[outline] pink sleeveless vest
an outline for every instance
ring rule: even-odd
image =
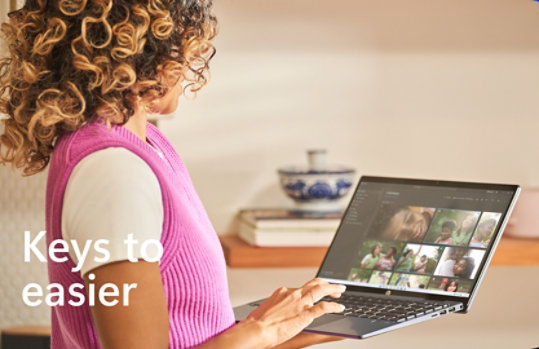
[[[184,164],[165,137],[151,124],[147,124],[147,138],[150,144],[163,153],[168,165],[146,144],[124,127],[114,126],[110,131],[104,124],[93,122],[75,132],[62,137],[56,145],[50,164],[47,187],[46,210],[47,246],[54,240],[62,238],[61,223],[63,196],[70,174],[79,161],[89,154],[107,147],[123,147],[142,158],[154,172],[160,184],[164,211],[164,221],[161,240],[164,250],[160,265],[160,270],[167,300],[170,326],[169,339],[171,348],[183,348],[198,345],[234,325],[234,317],[229,298],[224,258],[218,238],[196,193]],[[73,308],[68,303],[67,291],[65,305],[52,308],[52,327],[51,348],[101,348],[87,299],[83,306]],[[49,283],[61,283],[66,291],[71,283],[84,283],[80,273],[70,272],[74,264],[67,253],[68,261],[64,263],[56,263],[48,259]]]

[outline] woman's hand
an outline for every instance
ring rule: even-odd
[[[289,340],[298,334],[316,318],[327,313],[338,313],[344,311],[344,306],[333,302],[321,302],[314,304],[324,297],[329,295],[335,298],[340,296],[345,291],[346,287],[342,285],[333,285],[319,279],[314,279],[304,285],[303,287],[295,289],[290,289],[283,287],[275,291],[272,296],[263,303],[248,316],[245,322],[258,324],[262,329],[263,337],[263,343],[269,347],[273,347]]]
[[[337,299],[345,290],[345,286],[339,285],[333,285],[319,279],[315,279],[296,289],[280,288],[269,298],[250,314],[246,319],[197,347],[198,349],[229,348],[239,349],[264,348],[275,348],[282,349],[297,348],[338,339],[334,337],[303,333],[297,335],[316,318],[327,313],[339,313],[345,309],[342,305],[332,302],[321,302],[315,305],[313,304],[328,295]]]

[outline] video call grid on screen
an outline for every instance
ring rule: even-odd
[[[515,192],[482,189],[361,181],[320,271],[318,276],[330,281],[352,285],[464,297],[468,297],[474,285],[487,252],[498,231],[505,213]]]

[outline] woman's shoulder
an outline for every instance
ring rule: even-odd
[[[58,165],[63,168],[73,167],[79,163],[83,159],[92,154],[108,148],[124,148],[126,151],[118,152],[103,153],[98,157],[104,160],[112,156],[129,157],[128,152],[132,153],[140,158],[147,160],[152,157],[152,151],[150,147],[137,136],[123,126],[117,125],[113,125],[109,126],[99,121],[92,121],[73,132],[66,134],[59,138],[54,150],[52,157],[51,167]],[[54,161],[56,157],[57,161]]]
[[[160,192],[159,182],[155,174],[146,162],[136,155],[125,148],[119,147],[108,147],[92,153],[87,156],[77,163],[70,175],[66,187],[66,197],[71,192],[78,194],[86,192],[96,197],[104,196],[124,200],[133,194],[147,192]],[[96,190],[101,191],[103,195],[96,195]],[[80,195],[73,195],[78,199]]]
[[[107,146],[114,137],[111,133],[112,129],[108,129],[107,126],[99,122],[94,121],[86,124],[74,131],[63,134],[59,137],[54,147],[52,158],[62,158],[61,163],[66,164],[77,158],[79,162],[83,157]],[[113,142],[118,144],[121,142]],[[82,154],[85,156],[80,156]]]
[[[122,147],[106,147],[89,154],[80,161],[76,166],[76,170],[81,173],[94,174],[103,172],[107,172],[113,174],[115,170],[127,171],[131,177],[142,174],[146,174],[155,177],[149,166],[138,156],[126,148]]]
[[[80,161],[73,170],[69,178],[64,196],[61,221],[62,221],[62,238],[83,243],[88,240],[105,239],[111,244],[110,250],[112,254],[111,261],[118,261],[126,259],[123,243],[128,234],[132,234],[136,240],[143,241],[151,238],[157,240],[161,239],[161,230],[163,219],[163,208],[159,183],[154,173],[144,161],[124,148],[106,148],[91,154]],[[91,269],[106,263],[89,262],[83,265],[83,273]],[[75,260],[76,256],[70,256]]]

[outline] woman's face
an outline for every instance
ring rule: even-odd
[[[395,251],[394,252],[394,248],[393,250],[392,248],[388,250],[385,257],[388,258],[392,257]]]
[[[463,248],[459,248],[454,250],[453,256],[452,260],[453,259],[457,261],[461,259],[467,254],[467,250]]]
[[[376,256],[380,254],[381,249],[380,245],[376,245],[373,251],[373,255]]]
[[[489,235],[493,228],[493,225],[490,223],[489,223],[481,225],[478,229],[478,236],[482,239],[486,238]]]
[[[457,288],[455,280],[454,282],[453,280],[447,288],[447,291],[451,292],[455,292]]]
[[[392,216],[383,234],[385,237],[393,239],[418,241],[421,240],[425,233],[428,227],[428,223],[425,217],[422,213],[416,212],[409,209],[402,209]]]
[[[451,230],[447,227],[443,227],[440,236],[442,240],[447,240],[451,235]]]
[[[466,269],[467,263],[465,259],[461,259],[454,265],[453,270],[453,274],[456,276],[463,275]]]

